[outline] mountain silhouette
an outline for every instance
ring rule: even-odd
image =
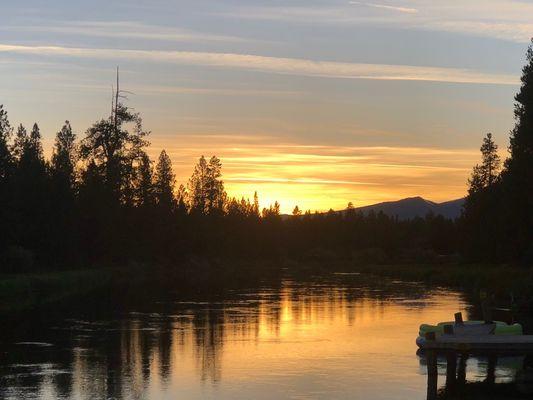
[[[400,219],[412,219],[416,217],[425,217],[428,213],[432,213],[436,215],[441,215],[447,218],[454,219],[460,216],[462,207],[464,203],[464,198],[438,203],[430,201],[418,196],[403,199],[395,201],[384,202],[366,206],[355,208],[356,210],[367,214],[372,211],[377,213],[382,212],[387,215],[392,216],[396,216]]]

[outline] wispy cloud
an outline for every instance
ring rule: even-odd
[[[530,41],[533,36],[533,23],[516,23],[504,21],[483,21],[461,20],[442,20],[438,21],[429,21],[420,23],[420,28],[430,30],[436,30],[457,33],[468,34],[472,36],[484,37],[488,37],[520,43],[526,43]]]
[[[196,65],[210,67],[217,67],[314,77],[353,79],[416,81],[455,83],[486,84],[517,85],[518,81],[516,77],[512,75],[489,73],[466,69],[400,65],[349,63],[263,56],[244,54],[177,51],[135,50],[100,48],[83,48],[52,46],[31,46],[0,44],[0,52],[8,53],[66,57],[116,60],[117,59],[140,60],[150,62],[163,62],[187,65]]]
[[[176,146],[177,138],[154,138],[157,150],[164,147],[172,158],[180,182],[186,180],[190,174],[191,166],[200,154],[216,154],[222,159],[224,172],[223,178],[231,196],[252,195],[256,189],[264,207],[276,200],[281,202],[284,211],[288,213],[297,203],[301,208],[323,210],[330,207],[339,208],[345,207],[348,201],[353,201],[358,205],[419,195],[436,200],[446,200],[464,195],[468,175],[479,156],[477,149],[456,149],[431,147],[379,146],[349,146],[290,142],[274,137],[255,137],[251,135],[235,137],[230,141],[226,136],[208,135],[187,136],[187,146]]]
[[[138,93],[150,95],[171,94],[186,94],[199,95],[222,96],[242,96],[279,97],[290,97],[306,95],[306,92],[300,91],[281,90],[259,89],[235,89],[219,88],[197,87],[175,86],[168,85],[164,86],[154,85],[134,85],[131,89],[134,93]]]
[[[381,185],[380,183],[364,182],[355,181],[337,180],[320,179],[312,178],[296,178],[292,179],[288,178],[260,177],[261,178],[246,177],[242,177],[237,176],[226,178],[226,181],[231,182],[258,183],[273,183],[296,184],[301,184],[338,185],[355,185],[374,186]]]
[[[374,8],[387,10],[410,14],[414,14],[418,13],[418,9],[406,7],[403,7],[387,5],[371,3],[360,2],[356,1],[350,1],[349,4],[353,5],[357,5],[369,7]]]
[[[246,42],[250,39],[232,36],[202,33],[185,29],[155,25],[150,25],[138,22],[130,21],[85,21],[63,22],[58,22],[53,24],[41,25],[22,25],[24,26],[6,25],[0,27],[1,31],[52,33],[68,35],[74,35],[94,37],[152,40],[178,42]]]
[[[448,32],[480,37],[487,37],[521,43],[528,43],[533,35],[533,24],[531,20],[533,13],[533,3],[508,0],[473,0],[466,2],[452,2],[448,0],[435,0],[433,1],[411,1],[417,7],[410,7],[388,4],[354,1],[336,5],[290,5],[262,7],[245,7],[221,14],[230,18],[244,18],[256,20],[284,21],[294,23],[308,24],[347,25],[367,26],[403,29]],[[369,12],[378,9],[393,11],[389,13]],[[352,7],[356,5],[365,7]]]

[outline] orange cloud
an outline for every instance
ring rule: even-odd
[[[254,190],[258,192],[262,207],[276,201],[281,202],[282,212],[290,212],[296,204],[302,209],[321,210],[344,208],[350,200],[357,206],[418,195],[437,201],[444,201],[465,195],[467,179],[473,166],[479,159],[478,150],[406,147],[364,146],[332,146],[291,143],[279,143],[269,137],[180,135],[172,138],[153,138],[153,156],[164,147],[172,158],[179,182],[185,184],[199,155],[209,156],[215,153],[222,161],[225,184],[230,196],[253,198]]]

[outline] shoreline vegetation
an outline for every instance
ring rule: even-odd
[[[450,263],[428,264],[359,264],[353,260],[338,258],[325,258],[309,260],[271,260],[260,263],[253,260],[214,260],[193,258],[176,267],[157,267],[142,265],[131,265],[124,267],[108,267],[21,274],[0,274],[0,314],[13,314],[23,311],[45,309],[49,307],[60,307],[73,299],[114,292],[121,293],[125,299],[140,289],[151,291],[159,290],[198,293],[207,288],[214,291],[247,285],[254,286],[267,279],[297,278],[323,274],[346,273],[357,273],[421,283],[433,288],[442,287],[459,290],[475,302],[481,289],[493,295],[498,304],[524,309],[533,308],[533,273],[531,269],[518,266],[504,265]],[[253,271],[247,275],[240,274],[242,270]]]

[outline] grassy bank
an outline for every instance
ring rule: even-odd
[[[533,269],[504,265],[456,264],[436,264],[434,265],[370,265],[349,267],[351,270],[410,281],[419,281],[434,286],[442,286],[460,289],[474,296],[478,296],[480,289],[494,295],[498,300],[507,302],[514,298],[516,304],[533,306]]]
[[[150,295],[150,293],[176,291],[193,294],[200,292],[210,293],[223,288],[230,288],[255,283],[264,278],[271,278],[279,276],[280,270],[277,263],[240,260],[224,261],[191,258],[177,265],[167,266],[130,265],[123,267],[107,267],[36,273],[14,274],[0,274],[0,314],[13,314],[28,310],[62,305],[72,299],[86,298],[90,300],[91,295],[111,298],[118,302],[135,297]]]
[[[117,270],[105,269],[93,269],[39,273],[8,275],[0,275],[0,313],[8,313],[17,312],[65,301],[74,296],[79,296],[110,285]]]
[[[141,290],[145,296],[158,292],[179,291],[183,294],[200,292],[209,293],[218,290],[255,284],[265,278],[278,278],[283,273],[291,273],[296,277],[344,270],[371,274],[409,281],[418,281],[433,286],[444,286],[463,290],[475,300],[481,288],[495,295],[500,304],[509,304],[513,297],[517,305],[529,307],[533,305],[533,270],[511,266],[493,265],[440,264],[430,265],[355,265],[351,262],[337,260],[306,262],[261,262],[256,260],[210,261],[203,259],[189,259],[178,265],[159,267],[141,265],[13,275],[0,275],[0,314],[12,313],[65,303],[70,299],[89,296],[93,293],[104,296],[108,293],[114,293],[115,301],[121,302],[121,297],[136,297]]]

